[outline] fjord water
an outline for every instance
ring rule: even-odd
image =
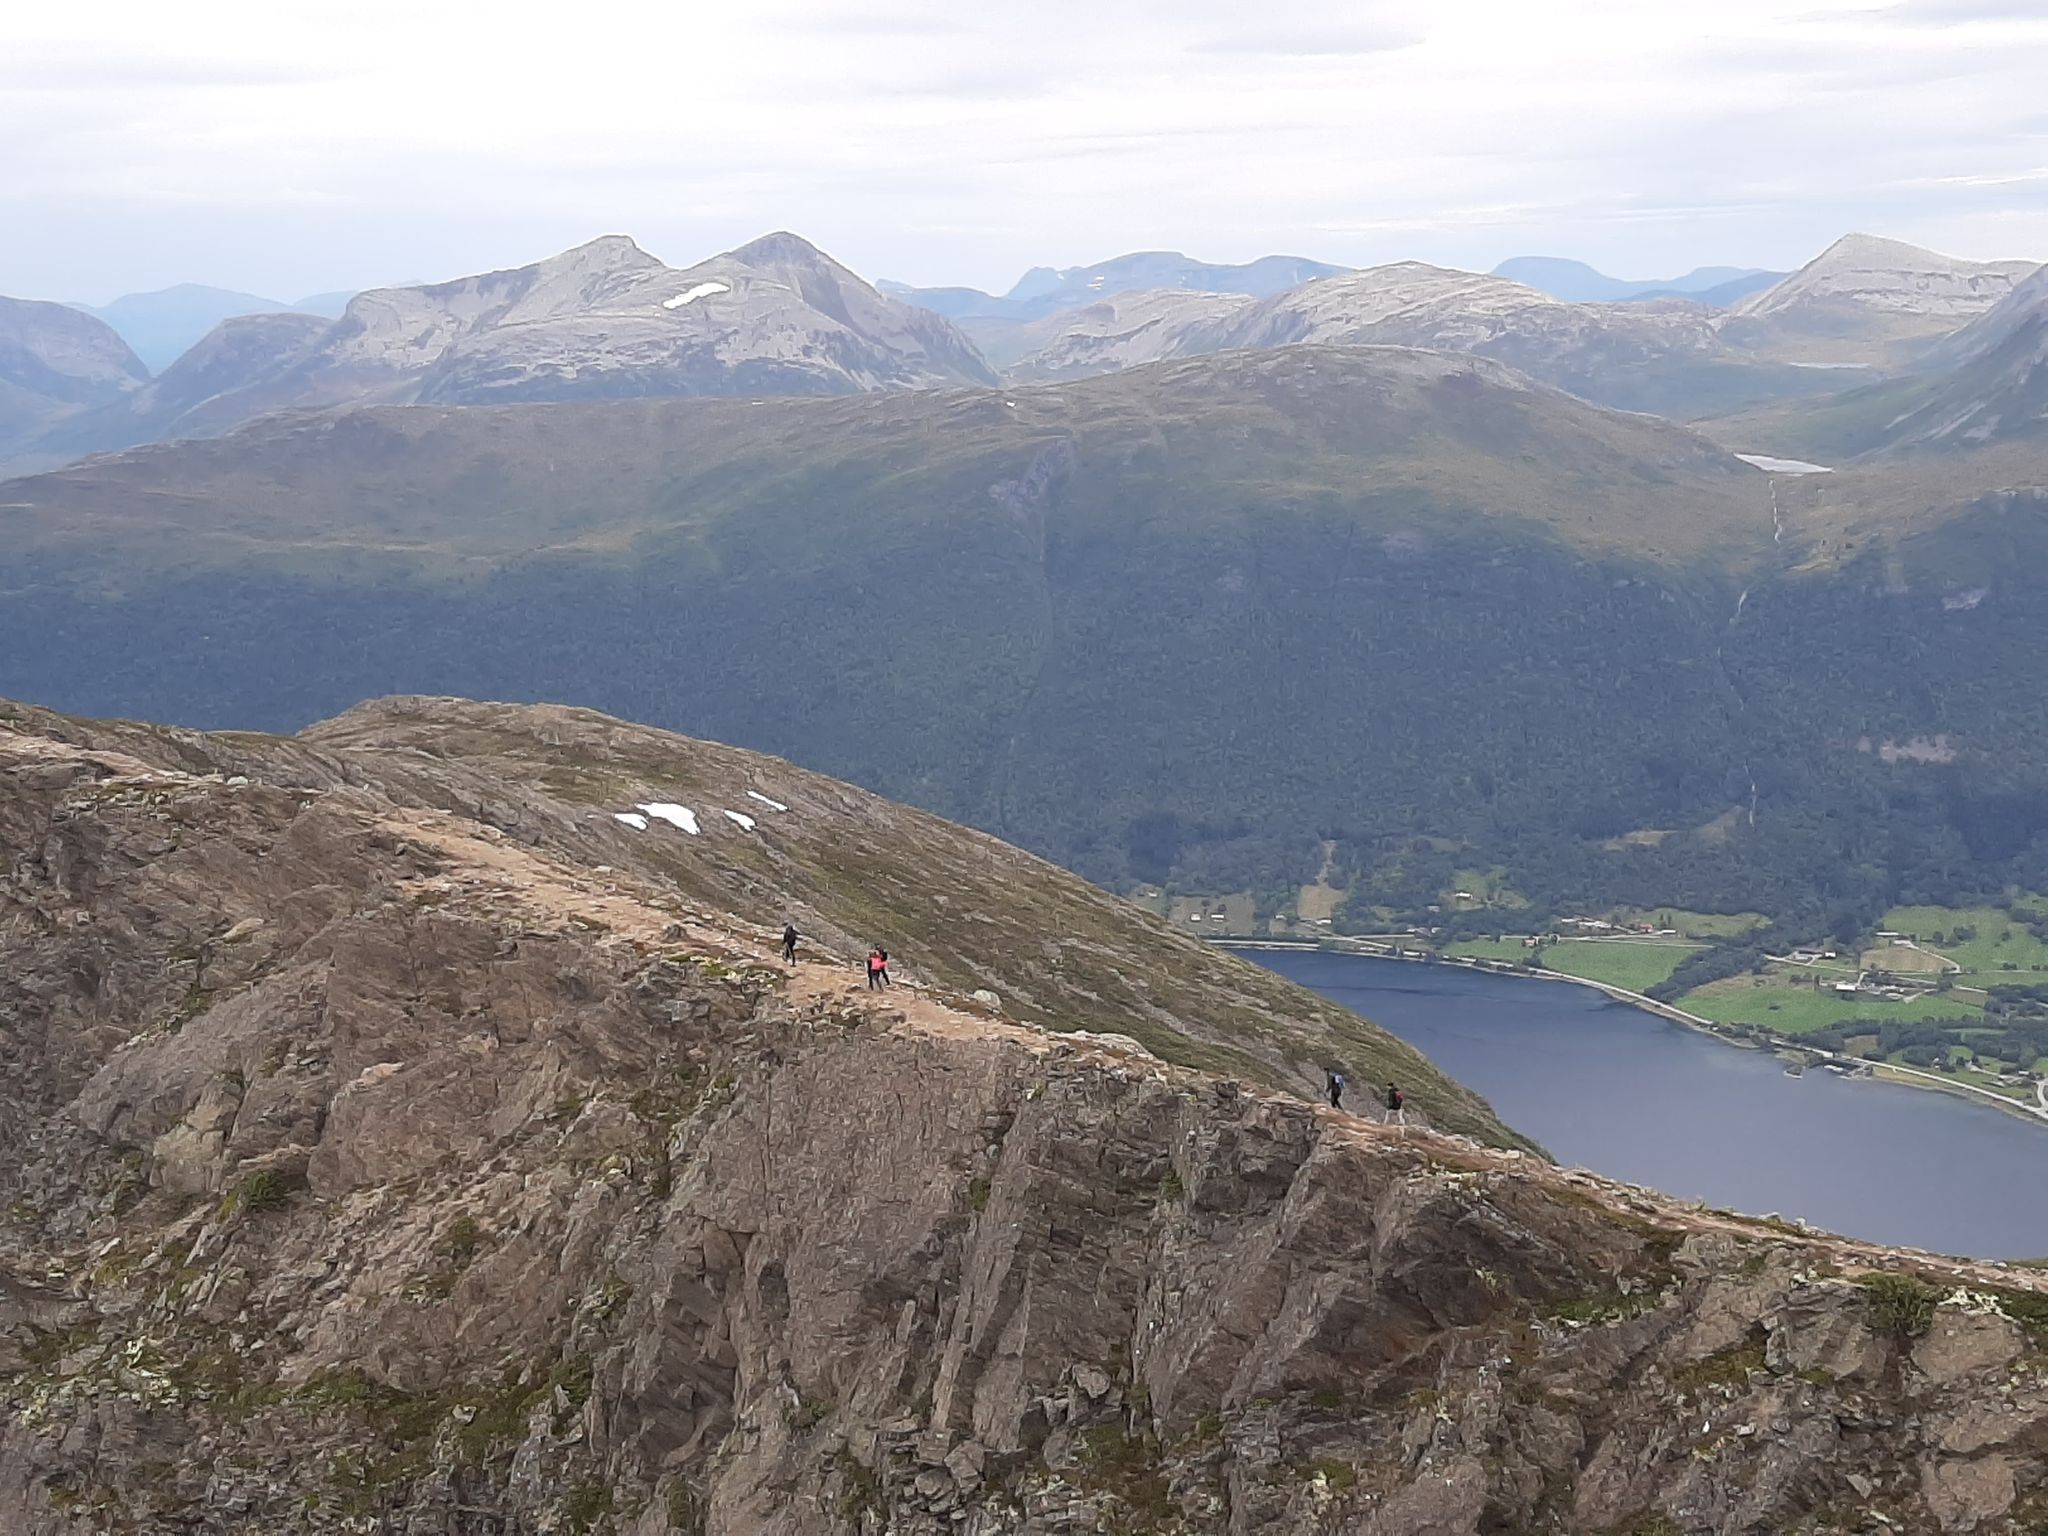
[[[1429,1055],[1440,1068],[1489,1098],[1503,1120],[1546,1147],[1560,1162],[1751,1214],[1774,1212],[1850,1236],[1976,1258],[2048,1257],[2048,1128],[1956,1096],[1813,1070],[1792,1078],[1770,1052],[1741,1050],[1580,986],[1394,960],[1306,951],[1253,951],[1249,957],[1383,1026]],[[1369,1105],[1371,1084],[1354,1090]]]

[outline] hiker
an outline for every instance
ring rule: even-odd
[[[1329,1104],[1334,1109],[1342,1109],[1341,1096],[1347,1085],[1347,1081],[1341,1072],[1334,1068],[1329,1068],[1326,1073]]]
[[[786,922],[782,937],[782,956],[785,963],[794,963],[799,934],[793,924]]]
[[[885,988],[892,986],[892,981],[888,973],[889,955],[885,948],[878,945],[876,951],[880,961],[880,975],[881,985]]]
[[[872,948],[867,958],[867,974],[869,990],[877,990],[886,984],[886,957],[880,946]]]
[[[1386,1124],[1405,1127],[1405,1096],[1402,1090],[1390,1080],[1385,1091]]]

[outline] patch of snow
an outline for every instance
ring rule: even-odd
[[[665,821],[694,836],[701,835],[699,824],[695,814],[690,808],[675,803],[643,803],[637,808],[650,817]]]
[[[670,310],[678,309],[705,297],[731,291],[731,285],[721,281],[712,280],[698,283],[681,293],[662,302],[662,308]]]
[[[613,813],[616,820],[636,830],[643,831],[647,829],[649,824],[646,817],[636,812]]]
[[[722,814],[744,829],[749,831],[754,830],[757,824],[754,818],[745,814],[727,809],[722,811]]]
[[[1735,454],[1734,457],[1767,473],[1801,475],[1833,472],[1831,467],[1804,461],[1754,454]]]
[[[747,793],[749,797],[779,812],[786,812],[790,810],[788,806],[761,793],[750,789]]]

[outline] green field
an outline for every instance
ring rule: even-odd
[[[1612,914],[1615,921],[1624,924],[1642,922],[1660,929],[1674,929],[1683,937],[1705,939],[1741,937],[1769,921],[1761,914],[1750,912],[1731,914],[1707,913],[1672,907],[1661,907],[1652,909],[1620,908]]]
[[[1507,936],[1499,939],[1477,939],[1457,942],[1443,947],[1441,953],[1448,957],[1491,960],[1519,964],[1531,953],[1520,936]]]
[[[1982,1010],[1953,996],[1931,995],[1903,1002],[1835,995],[1830,989],[1814,990],[1810,979],[1773,973],[1762,976],[1743,975],[1715,982],[1688,993],[1677,1000],[1678,1007],[1719,1023],[1756,1025],[1787,1034],[1797,1034],[1858,1019],[1920,1021],[1975,1018]]]
[[[2035,1095],[2031,1084],[2017,1086],[1997,1082],[1996,1074],[1963,1065],[1953,1072],[1945,1072],[1938,1075],[2025,1104],[2035,1103]]]
[[[1665,980],[1698,946],[1665,941],[1588,940],[1563,939],[1543,949],[1542,964],[1553,971],[1597,981],[1640,993]]]
[[[1878,926],[1887,931],[1902,933],[1957,962],[1964,970],[1959,983],[1984,985],[2027,985],[2048,982],[2048,945],[2002,909],[1988,907],[1954,908],[1931,906],[1896,907],[1886,913]],[[1959,928],[1974,929],[1974,936],[1957,942],[1952,938]]]

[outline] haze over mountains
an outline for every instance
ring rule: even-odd
[[[1299,257],[1274,255],[1239,265],[1205,263],[1176,252],[1142,252],[1090,265],[1065,268],[1035,267],[1026,272],[1007,294],[997,297],[969,288],[919,288],[884,280],[879,289],[955,319],[1033,320],[1062,309],[1077,308],[1117,294],[1154,290],[1170,290],[1265,297],[1317,278],[1339,274],[1347,269]]]
[[[1556,298],[1574,302],[1619,302],[1645,299],[1682,297],[1720,308],[1782,280],[1788,274],[1760,269],[1718,266],[1697,268],[1679,277],[1661,280],[1633,281],[1613,278],[1580,261],[1553,257],[1517,257],[1498,264],[1491,273],[1533,287]]]
[[[1288,256],[1228,267],[1155,251],[1072,269],[1034,269],[1007,295],[871,287],[797,236],[774,235],[687,269],[671,269],[623,237],[608,237],[513,271],[356,295],[333,322],[219,290],[179,288],[112,306],[157,358],[208,315],[225,316],[167,366],[153,370],[112,335],[79,331],[37,355],[24,331],[0,428],[0,463],[27,470],[141,443],[217,433],[271,411],[374,401],[460,403],[662,394],[832,392],[1073,378],[1220,350],[1314,343],[1411,345],[1489,355],[1594,402],[1690,419],[1829,391],[1910,368],[1937,341],[1990,310],[2028,269],[2024,263],[1966,263],[1859,235],[1839,242],[1806,267],[1726,309],[1534,258],[1503,264],[1562,289],[1625,295],[1592,303],[1563,299],[1515,280],[1400,262],[1355,273]],[[1704,268],[1674,283],[1712,297],[1725,273]],[[67,363],[90,334],[96,362]]]
[[[11,690],[99,712],[286,727],[390,690],[575,700],[778,752],[1006,835],[1104,883],[1261,890],[1331,875],[1383,905],[1418,907],[1474,858],[1547,900],[1661,902],[1683,893],[1712,910],[1793,911],[1816,898],[1865,905],[1955,880],[2048,881],[2048,761],[2033,748],[2048,712],[2028,660],[2048,648],[2048,594],[2040,590],[2042,462],[1966,445],[1929,476],[1890,457],[1800,481],[1772,479],[1686,427],[1583,403],[1490,360],[1408,348],[1295,345],[1223,352],[1052,385],[792,397],[375,408],[273,418],[227,436],[106,459],[0,490],[10,586],[0,601],[0,651]],[[1886,806],[1887,842],[1874,852],[1844,802]],[[1876,748],[1940,739],[1938,763]]]
[[[1265,296],[1153,287],[1088,299],[1097,270],[1055,276],[1059,304],[976,345],[945,317],[870,287],[795,236],[775,235],[681,270],[614,236],[508,273],[358,296],[337,323],[293,315],[234,317],[154,380],[104,327],[56,306],[20,306],[10,396],[47,463],[129,443],[160,445],[4,487],[0,685],[83,709],[286,727],[392,690],[566,698],[771,749],[1010,836],[1104,882],[1256,890],[1314,878],[1419,903],[1464,859],[1504,867],[1549,899],[1668,899],[1680,887],[1729,911],[1870,900],[1984,877],[2048,886],[2048,698],[2013,672],[2042,651],[2048,604],[2029,581],[2040,495],[2042,284],[2017,263],[1965,263],[1857,236],[1730,310],[1679,299],[1572,304],[1508,279],[1406,263],[1313,278]],[[1831,815],[1843,799],[1889,806],[1890,842],[1873,854]],[[1813,460],[1834,474],[1773,481],[1735,453]],[[1941,739],[1932,766],[1884,746]]]
[[[243,316],[296,313],[338,318],[354,292],[317,294],[293,303],[187,282],[154,292],[125,295],[104,306],[71,305],[103,321],[114,330],[153,374],[162,372],[223,321]]]

